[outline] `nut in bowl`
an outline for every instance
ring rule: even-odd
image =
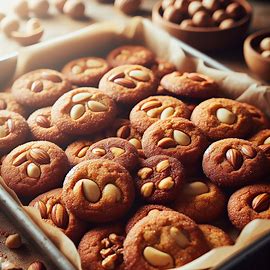
[[[152,18],[153,22],[177,38],[200,50],[207,51],[216,51],[235,46],[241,42],[245,36],[252,18],[252,8],[248,2],[244,0],[235,0],[227,4],[228,1],[212,0],[195,1],[181,0],[163,0],[163,1],[156,3],[152,12]]]
[[[260,77],[262,79],[266,81],[270,81],[270,29],[266,30],[264,30],[257,32],[253,34],[248,37],[247,38],[244,43],[244,54],[245,60],[250,70]]]

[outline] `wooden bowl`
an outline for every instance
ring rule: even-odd
[[[235,0],[239,3],[245,8],[246,14],[241,20],[235,22],[235,24],[230,28],[224,29],[220,29],[217,27],[195,27],[183,28],[178,25],[163,19],[162,14],[161,2],[156,3],[152,11],[152,18],[153,22],[159,26],[164,29],[173,36],[179,39],[200,50],[205,51],[214,51],[223,50],[234,47],[242,42],[245,37],[251,21],[252,15],[252,7],[247,1],[243,0]]]
[[[245,60],[250,70],[260,77],[261,78],[266,81],[270,81],[270,58],[265,58],[261,56],[260,51],[259,45],[262,39],[266,37],[270,37],[270,29],[266,30],[264,30],[256,32],[251,35],[247,37],[244,43],[244,54]]]

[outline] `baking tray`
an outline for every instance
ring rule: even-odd
[[[55,265],[55,269],[66,270],[75,270],[74,266],[70,263],[42,231],[28,216],[18,205],[17,203],[7,191],[0,185],[0,206],[20,227],[37,245],[46,257]],[[240,264],[248,257],[253,258],[255,254],[259,252],[267,246],[269,251],[270,241],[270,233],[253,243],[237,254],[231,257],[223,263],[213,269],[226,270],[243,269]],[[230,72],[232,70],[210,57],[185,43],[173,37],[171,37],[179,46],[184,52],[193,57],[203,60],[206,65],[210,67],[218,70]],[[18,53],[14,53],[0,58],[0,71],[5,67],[5,71],[8,70],[12,77],[15,71]],[[0,84],[6,81],[7,77],[0,74]],[[76,34],[78,30],[72,34]],[[249,269],[247,266],[245,269]]]

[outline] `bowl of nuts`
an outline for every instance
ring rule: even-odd
[[[247,38],[244,43],[244,54],[245,60],[250,70],[260,77],[261,78],[266,81],[270,81],[270,29],[266,30],[264,30],[256,32],[249,36]]]
[[[155,4],[152,13],[152,21],[177,38],[202,51],[214,51],[228,49],[240,44],[244,38],[250,24],[252,16],[252,8],[248,2],[244,0],[168,0],[164,0]]]

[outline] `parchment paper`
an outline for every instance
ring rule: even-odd
[[[52,68],[59,69],[69,60],[83,56],[99,55],[104,57],[109,51],[117,46],[132,43],[142,44],[146,46],[156,53],[157,56],[168,60],[174,63],[180,71],[196,71],[210,76],[215,79],[221,88],[225,96],[255,105],[260,108],[270,116],[270,87],[262,85],[258,82],[244,74],[233,72],[227,72],[215,70],[206,66],[202,60],[194,59],[187,57],[176,42],[166,33],[152,25],[150,21],[139,18],[135,18],[127,24],[103,23],[87,27],[70,35],[30,47],[22,49],[19,53],[18,63],[15,78],[26,72],[39,68]],[[245,227],[234,246],[222,247],[212,250],[206,254],[192,262],[184,266],[176,269],[186,270],[205,269],[213,267],[217,265],[249,244],[263,235],[270,232],[270,220],[255,220]],[[75,247],[69,244],[69,240],[61,233],[54,230],[47,224],[41,221],[37,214],[32,215],[32,211],[27,210],[30,215],[45,232],[61,249],[77,266],[80,258],[74,249]]]

